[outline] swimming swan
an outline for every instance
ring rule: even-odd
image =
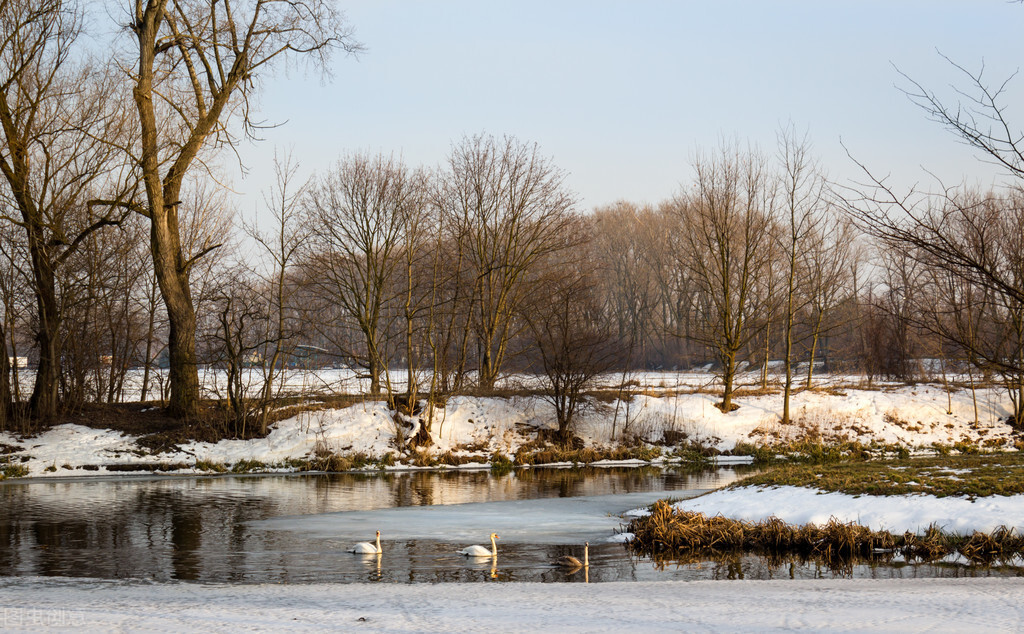
[[[376,543],[374,544],[367,542],[360,542],[351,547],[347,552],[359,554],[381,554],[382,552],[380,542],[380,532],[379,529],[376,533]]]
[[[490,550],[482,546],[474,545],[466,548],[460,551],[460,554],[471,557],[496,557],[497,553],[495,540],[501,538],[495,533],[490,534],[491,546]]]
[[[571,555],[560,556],[556,561],[556,565],[567,568],[576,569],[583,567],[589,567],[589,542],[585,542],[584,553],[584,558],[583,562]]]

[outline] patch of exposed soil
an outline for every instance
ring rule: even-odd
[[[136,444],[152,453],[175,450],[179,444],[191,441],[217,442],[222,439],[237,437],[229,432],[230,426],[226,423],[224,411],[212,405],[205,405],[197,419],[180,419],[169,416],[164,408],[148,403],[126,403],[122,404],[90,404],[75,413],[64,416],[60,423],[73,423],[96,429],[108,429],[139,437]],[[250,432],[245,437],[255,437]]]

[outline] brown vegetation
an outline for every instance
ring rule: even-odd
[[[894,535],[886,531],[875,531],[854,523],[844,523],[833,518],[825,525],[792,526],[775,517],[759,522],[749,522],[677,509],[664,500],[653,505],[650,515],[633,519],[626,529],[635,536],[629,543],[631,550],[648,556],[681,553],[708,555],[733,551],[744,551],[772,555],[795,555],[805,558],[816,558],[829,562],[840,562],[853,559],[888,560],[899,554],[907,560],[934,561],[956,552],[973,562],[989,562],[1008,559],[1024,553],[1024,537],[1002,526],[991,534],[976,533],[966,536],[944,533],[933,525],[920,535],[909,533]]]

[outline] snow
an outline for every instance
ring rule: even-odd
[[[810,488],[787,486],[761,488],[748,486],[719,490],[700,497],[676,502],[676,508],[749,521],[759,521],[775,516],[792,525],[816,524],[823,525],[833,518],[845,523],[854,522],[876,530],[886,530],[893,533],[921,533],[933,523],[949,533],[969,534],[975,531],[990,532],[1003,525],[1024,533],[1024,495],[983,497],[972,500],[961,497],[937,497],[929,495],[855,496],[842,493],[826,493]],[[646,508],[628,512],[627,517],[647,514]]]
[[[740,443],[762,444],[795,440],[801,437],[893,444],[913,450],[928,450],[934,443],[949,446],[962,440],[992,448],[1012,448],[1014,439],[1011,427],[1004,422],[1011,410],[1003,390],[977,390],[978,422],[974,421],[974,401],[969,389],[948,393],[939,386],[921,385],[799,392],[792,399],[793,424],[781,425],[781,394],[738,397],[739,409],[725,415],[714,406],[720,397],[711,393],[691,392],[668,395],[636,395],[632,399],[609,402],[590,401],[578,417],[577,434],[589,447],[612,447],[624,438],[639,437],[655,443],[668,431],[686,440],[728,451]],[[382,402],[367,401],[344,408],[309,411],[275,424],[266,438],[183,443],[178,449],[151,456],[139,450],[131,436],[74,425],[59,425],[33,438],[22,439],[9,432],[0,433],[0,442],[17,448],[11,458],[27,467],[31,477],[91,475],[79,469],[86,465],[106,466],[115,464],[182,463],[191,466],[200,460],[231,465],[246,459],[272,465],[310,456],[317,448],[343,455],[361,451],[376,456],[401,452],[394,446],[395,426],[392,414]],[[534,439],[538,428],[554,428],[553,407],[539,396],[497,397],[450,397],[444,407],[436,409],[432,452],[489,457],[498,451],[510,457],[523,443]],[[643,377],[643,384],[679,386],[702,374],[652,373]],[[329,384],[331,376],[290,374],[290,382]]]
[[[268,631],[371,631],[375,632],[468,631],[536,632],[705,631],[762,632],[769,631],[1014,632],[1024,620],[1024,579],[955,579],[648,582],[587,584],[491,583],[468,584],[226,585],[9,578],[0,580],[0,629],[16,632],[36,631],[44,627],[56,631],[233,632],[243,630]]]

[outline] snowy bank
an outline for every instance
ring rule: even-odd
[[[757,632],[786,630],[928,632],[961,631],[1014,632],[1024,620],[1024,579],[950,579],[654,582],[583,584],[496,583],[449,585],[440,584],[252,585],[147,584],[106,581],[7,578],[0,581],[0,628],[6,631],[80,631],[233,632],[243,630],[266,631],[370,631],[374,632],[471,631],[533,632],[710,631]]]
[[[972,500],[961,497],[938,497],[926,495],[872,496],[868,495],[854,496],[842,493],[826,493],[810,488],[787,486],[761,488],[748,486],[719,490],[706,495],[677,502],[674,506],[679,509],[701,512],[708,516],[721,515],[728,518],[755,522],[775,516],[792,525],[825,524],[833,517],[844,523],[853,522],[877,530],[885,530],[895,534],[907,532],[920,533],[934,523],[947,533],[968,534],[977,531],[989,533],[1003,525],[1024,533],[1024,495],[983,497]],[[637,509],[626,514],[632,516],[647,514],[647,509]]]
[[[636,439],[651,443],[695,444],[730,452],[738,443],[769,444],[811,437],[826,442],[856,441],[866,444],[875,442],[915,449],[964,442],[986,448],[1013,448],[1013,430],[1005,421],[1010,411],[1003,390],[978,390],[978,423],[970,390],[948,393],[939,387],[918,385],[878,390],[804,391],[794,395],[792,406],[794,425],[780,424],[782,397],[776,394],[737,398],[740,409],[725,415],[714,406],[720,397],[703,392],[663,396],[638,395],[628,400],[605,402],[590,400],[579,416],[576,433],[587,447],[605,448]],[[136,438],[116,432],[75,425],[59,425],[35,437],[19,438],[9,432],[0,433],[9,461],[26,466],[30,476],[64,476],[106,473],[111,465],[150,465],[157,462],[188,467],[177,472],[190,473],[197,462],[231,465],[247,460],[272,465],[305,458],[317,450],[343,455],[360,452],[379,457],[390,452],[403,459],[402,451],[394,447],[395,421],[384,403],[368,401],[343,408],[306,412],[276,423],[266,438],[183,443],[175,450],[152,454],[136,445]],[[487,459],[497,451],[511,457],[520,446],[535,439],[538,430],[555,427],[552,406],[539,396],[493,397],[451,397],[443,408],[436,409],[430,452]]]

